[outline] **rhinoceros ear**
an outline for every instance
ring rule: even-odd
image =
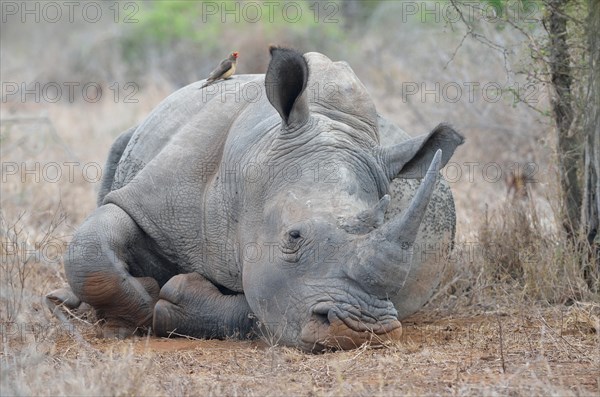
[[[307,62],[302,54],[294,50],[272,46],[270,48],[271,58],[265,78],[265,84],[267,96],[270,102],[281,116],[284,129],[296,128],[306,123],[309,117],[309,112],[307,96],[304,92],[308,81],[309,68]]]
[[[437,150],[441,148],[442,152],[441,167],[445,166],[453,154],[456,148],[464,142],[464,137],[447,124],[440,124],[428,134],[413,138],[396,145],[380,149],[380,157],[385,170],[390,181],[396,177],[409,178],[423,178]]]

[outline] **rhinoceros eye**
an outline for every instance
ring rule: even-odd
[[[304,242],[304,239],[301,234],[299,230],[293,229],[287,232],[284,236],[282,243],[281,250],[282,251],[284,260],[288,262],[293,263],[298,262],[299,258],[298,254]]]

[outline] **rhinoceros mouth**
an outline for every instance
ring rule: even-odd
[[[307,349],[313,351],[320,351],[329,349],[336,350],[347,350],[359,347],[365,343],[373,345],[380,345],[390,340],[398,340],[402,332],[401,323],[396,319],[395,311],[386,310],[385,314],[374,314],[352,305],[329,302],[320,302],[312,307],[309,322],[302,328],[300,339]]]

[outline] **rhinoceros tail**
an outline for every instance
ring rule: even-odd
[[[113,143],[110,149],[108,157],[105,165],[100,188],[98,193],[97,202],[97,206],[102,205],[104,198],[111,190],[116,170],[122,155],[137,127],[135,125],[119,135]]]

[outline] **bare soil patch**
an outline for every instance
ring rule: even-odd
[[[538,395],[598,395],[600,380],[597,307],[576,305],[571,307],[517,308],[486,312],[473,307],[462,314],[427,310],[404,321],[404,333],[401,341],[377,348],[365,346],[352,351],[329,352],[317,355],[305,354],[295,349],[268,345],[261,340],[194,340],[183,338],[136,337],[123,340],[100,339],[95,336],[96,327],[75,328],[82,340],[71,333],[57,333],[54,339],[44,341],[46,352],[40,362],[52,363],[58,372],[72,367],[64,364],[77,361],[117,367],[132,380],[139,376],[144,387],[134,389],[158,395],[400,395],[479,395],[483,394]],[[89,370],[77,375],[94,376]]]

